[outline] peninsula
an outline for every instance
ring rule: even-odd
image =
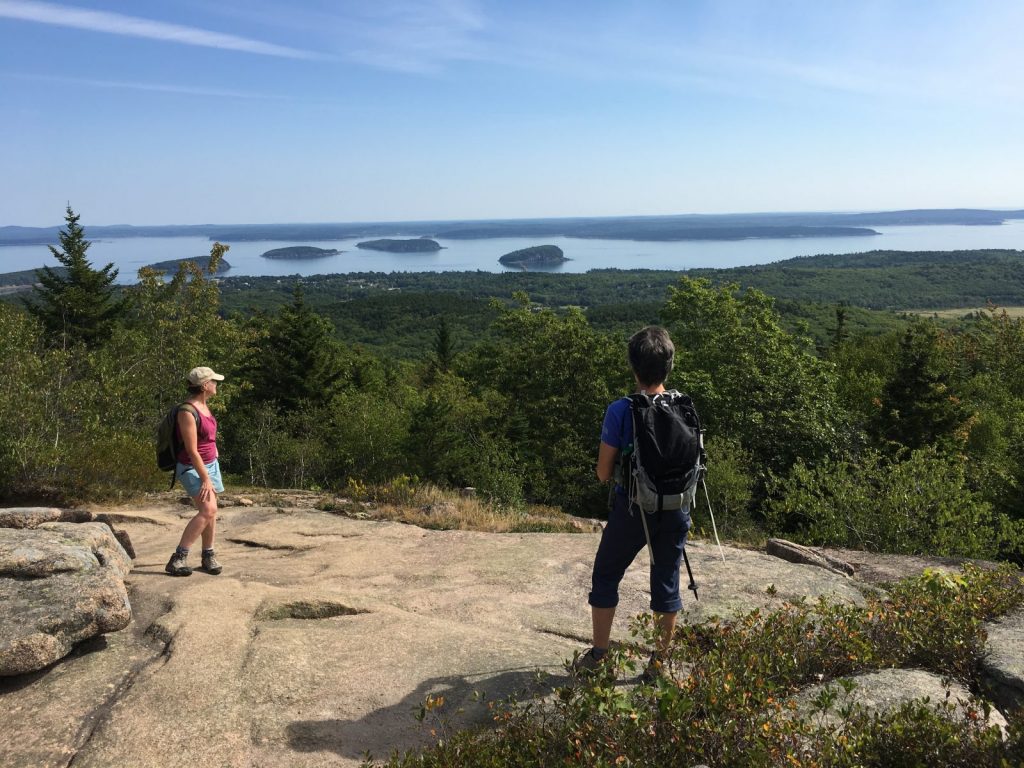
[[[342,253],[342,251],[335,249],[327,249],[310,246],[291,246],[268,250],[261,255],[265,258],[280,260],[301,260],[327,257]]]
[[[569,260],[565,257],[561,248],[557,246],[548,244],[529,247],[508,253],[499,258],[500,263],[507,266],[514,266],[522,268],[537,267],[543,267],[557,265]]]
[[[432,252],[441,250],[442,246],[432,239],[422,237],[410,239],[380,239],[360,242],[356,244],[358,248],[396,253],[409,253]]]

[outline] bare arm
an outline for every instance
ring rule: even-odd
[[[615,465],[619,455],[619,449],[602,441],[600,445],[596,471],[597,476],[600,481],[605,482],[610,481],[614,476]]]

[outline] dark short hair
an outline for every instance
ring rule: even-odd
[[[203,385],[188,385],[187,389],[190,394],[200,394],[203,390]]]
[[[630,367],[641,384],[655,386],[663,383],[668,377],[673,367],[674,355],[674,345],[666,330],[658,326],[647,326],[633,335],[628,341],[628,356]]]

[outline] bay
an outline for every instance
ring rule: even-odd
[[[1024,249],[1024,220],[1014,220],[995,226],[931,225],[876,227],[876,236],[662,242],[555,237],[537,238],[498,238],[475,240],[438,240],[444,249],[427,254],[389,253],[355,248],[360,239],[305,242],[283,241],[248,241],[231,243],[226,258],[232,267],[226,276],[280,276],[375,272],[514,271],[498,262],[500,255],[533,245],[548,244],[558,245],[570,260],[547,271],[578,273],[600,268],[679,270],[704,267],[719,268],[765,264],[794,257],[830,253],[853,253],[874,250],[937,251],[985,249]],[[208,255],[212,242],[200,237],[156,237],[94,240],[88,254],[95,267],[111,263],[120,271],[118,283],[136,282],[138,268],[161,261]],[[45,245],[0,247],[0,273],[58,265]],[[261,255],[268,250],[294,245],[309,245],[343,251],[335,256],[298,260],[270,260]]]

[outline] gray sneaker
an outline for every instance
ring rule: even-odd
[[[219,575],[222,571],[222,567],[216,559],[215,553],[211,552],[202,554],[201,570],[212,575]]]
[[[165,568],[166,572],[173,576],[191,576],[192,570],[186,563],[186,557],[181,555],[176,552],[171,557]]]

